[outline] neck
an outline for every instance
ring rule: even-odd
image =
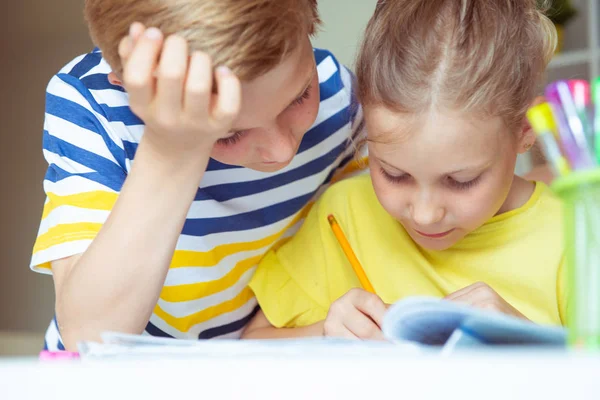
[[[535,183],[524,179],[515,175],[508,195],[505,201],[497,213],[497,215],[505,213],[519,208],[526,204],[531,197],[535,189]]]

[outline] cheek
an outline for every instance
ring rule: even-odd
[[[310,128],[314,123],[318,115],[320,103],[320,93],[318,80],[315,73],[315,78],[311,84],[313,88],[310,97],[304,101],[301,105],[297,105],[282,114],[283,119],[279,122],[290,130],[294,136],[301,138]]]
[[[475,188],[471,189],[468,193],[452,195],[453,210],[452,213],[457,222],[464,228],[475,229],[482,225],[494,216],[498,211],[502,205],[506,197],[506,191],[502,182],[497,179],[493,181],[483,182]]]
[[[211,153],[211,158],[212,158],[222,163],[230,165],[243,166],[247,165],[246,158],[249,153],[250,155],[250,147],[249,145],[250,141],[246,140],[242,140],[242,141],[233,145],[227,146],[219,145],[215,145]]]
[[[320,101],[319,102],[318,92],[314,94],[301,105],[297,105],[291,110],[287,112],[284,123],[288,126],[295,136],[303,136],[310,128],[314,123],[318,114]]]
[[[398,220],[402,219],[404,199],[403,201],[404,192],[390,183],[378,172],[378,168],[372,165],[370,171],[371,174],[373,187],[379,202],[386,211],[389,214],[393,217]]]

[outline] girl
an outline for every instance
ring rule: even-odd
[[[381,0],[369,24],[357,64],[359,95],[365,111],[370,159],[370,176],[361,176],[333,186],[314,206],[299,233],[290,241],[264,258],[250,284],[262,308],[245,331],[244,337],[257,338],[321,335],[368,339],[382,338],[379,327],[388,304],[410,295],[438,296],[542,323],[561,324],[565,321],[561,206],[544,184],[527,181],[513,175],[517,154],[530,150],[536,138],[525,122],[525,112],[533,102],[535,89],[554,50],[555,30],[536,5],[536,0]],[[328,215],[334,213],[378,295],[359,289],[360,284],[326,221]]]

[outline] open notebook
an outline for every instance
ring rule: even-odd
[[[179,340],[113,333],[103,334],[103,344],[88,342],[81,343],[79,349],[83,358],[162,356],[178,357],[189,356],[216,357],[233,355],[237,357],[250,356],[274,356],[278,357],[293,356],[352,356],[385,354],[385,355],[441,351],[447,353],[463,348],[472,348],[476,346],[543,346],[564,347],[566,342],[566,330],[560,327],[538,325],[502,314],[482,311],[465,305],[428,297],[410,297],[402,300],[392,306],[385,317],[382,329],[389,342],[355,341],[319,338],[287,340],[217,340],[205,341]]]

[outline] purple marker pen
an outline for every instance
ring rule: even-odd
[[[566,81],[557,81],[547,86],[545,94],[547,101],[551,104],[554,117],[558,127],[558,132],[561,146],[572,168],[576,170],[590,168],[595,164],[589,152],[582,122],[577,114],[577,110]]]

